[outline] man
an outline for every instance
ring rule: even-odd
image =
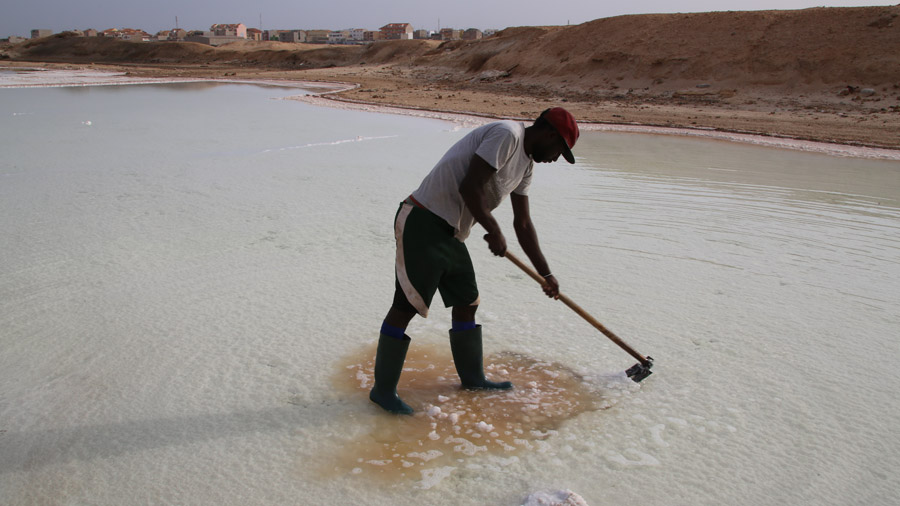
[[[531,127],[512,121],[499,121],[479,127],[453,145],[418,187],[401,205],[395,218],[395,235],[397,244],[395,293],[393,303],[383,322],[378,344],[371,400],[391,413],[410,414],[414,411],[398,397],[396,389],[410,341],[404,330],[416,314],[426,317],[435,291],[439,290],[446,307],[452,307],[451,352],[463,387],[471,389],[511,389],[511,382],[491,382],[484,377],[481,326],[475,323],[475,314],[480,301],[473,266],[464,242],[476,222],[486,230],[484,237],[492,254],[503,256],[507,249],[505,237],[491,213],[509,194],[514,214],[514,229],[520,245],[536,269],[547,280],[543,290],[550,297],[559,298],[559,285],[541,251],[530,216],[527,192],[532,178],[533,162],[548,163],[556,161],[560,155],[574,164],[572,149],[579,136],[577,124],[569,112],[559,107],[545,110]]]

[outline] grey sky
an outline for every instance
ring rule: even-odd
[[[11,35],[30,36],[30,29],[43,28],[58,31],[76,29],[139,28],[151,33],[174,27],[176,15],[180,27],[187,29],[208,29],[212,23],[243,23],[249,27],[258,27],[261,13],[263,29],[335,29],[358,28],[376,29],[390,22],[408,22],[419,28],[432,30],[441,27],[470,28],[502,28],[510,26],[578,24],[598,18],[627,14],[737,10],[794,9],[822,6],[894,5],[898,0],[890,2],[844,0],[831,2],[792,0],[737,0],[729,2],[706,0],[631,0],[616,2],[589,0],[538,1],[534,0],[393,0],[386,2],[368,0],[259,0],[252,2],[244,0],[4,0],[5,5],[0,6],[0,38]]]

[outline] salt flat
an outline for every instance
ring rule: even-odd
[[[507,261],[492,257],[476,233],[469,242],[484,302],[479,314],[494,375],[535,362],[558,374],[568,371],[610,403],[577,412],[523,443],[466,452],[503,426],[489,418],[457,416],[462,441],[426,449],[445,453],[434,468],[423,457],[400,456],[420,469],[385,480],[372,467],[343,459],[346,450],[396,435],[396,422],[368,401],[359,379],[391,297],[393,254],[391,219],[398,204],[465,128],[441,120],[322,108],[280,99],[298,91],[248,85],[183,84],[0,90],[0,370],[0,494],[8,504],[121,503],[262,504],[321,502],[384,504],[516,504],[536,489],[572,489],[590,503],[890,504],[896,495],[900,440],[893,429],[900,375],[881,358],[897,356],[900,195],[899,163],[654,135],[586,132],[576,147],[577,165],[539,166],[530,200],[543,247],[566,293],[642,352],[657,358],[654,376],[621,390],[617,375],[634,361],[560,303],[547,300],[536,285]],[[445,367],[449,314],[436,303],[432,318],[413,322],[413,347]],[[453,399],[453,375],[430,379],[435,397],[415,406],[423,428],[452,431],[441,404],[478,401]],[[497,216],[508,227],[512,216],[504,206]]]

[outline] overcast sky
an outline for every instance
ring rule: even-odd
[[[386,2],[373,0],[256,0],[20,0],[3,0],[5,5],[0,6],[0,39],[12,35],[29,36],[31,29],[40,28],[58,31],[76,29],[139,28],[151,33],[175,27],[176,17],[180,28],[208,30],[212,23],[243,23],[249,27],[259,27],[262,15],[262,29],[338,29],[357,28],[376,29],[390,22],[409,22],[416,28],[433,30],[442,27],[467,28],[504,28],[509,26],[578,24],[595,19],[625,14],[777,9],[796,9],[823,6],[895,5],[898,0],[886,2],[870,1],[735,0],[730,2],[707,0],[628,0],[613,2],[589,0],[390,0]]]

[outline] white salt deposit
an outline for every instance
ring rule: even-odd
[[[441,467],[441,468],[422,470],[422,480],[417,484],[419,488],[427,490],[437,485],[446,478],[450,476],[456,469],[456,468],[450,466]]]
[[[570,490],[557,490],[555,491],[540,491],[532,493],[522,502],[522,506],[586,506],[589,504],[580,496]]]
[[[133,85],[200,83],[216,82],[226,84],[247,84],[295,88],[321,96],[357,87],[356,85],[345,83],[326,83],[310,81],[286,80],[256,80],[193,78],[145,78],[132,76],[125,72],[107,71],[88,69],[66,70],[49,70],[38,68],[18,68],[14,70],[5,71],[0,74],[0,88],[36,88]]]
[[[157,84],[161,82],[178,83],[201,81],[197,79],[175,79],[137,78],[129,76],[124,72],[116,72],[92,70],[88,69],[80,70],[53,70],[31,69],[18,69],[14,71],[5,72],[0,79],[0,88],[18,88],[35,87],[39,88],[56,87],[97,86],[135,84]]]
[[[298,91],[186,83],[164,87],[0,89],[0,428],[0,493],[7,504],[65,503],[289,504],[294,502],[376,504],[515,504],[533,489],[576,489],[590,504],[894,504],[899,487],[900,439],[895,428],[900,371],[875,365],[873,357],[896,357],[900,299],[900,165],[895,161],[856,159],[675,137],[584,132],[575,151],[580,163],[536,167],[531,209],[547,257],[565,292],[637,349],[658,359],[654,374],[633,390],[616,391],[606,382],[635,361],[501,259],[492,257],[475,233],[468,244],[479,276],[486,354],[509,350],[563,363],[602,383],[614,406],[585,412],[553,429],[524,434],[455,409],[437,432],[455,457],[362,459],[325,477],[316,465],[357,436],[378,440],[380,424],[397,425],[364,397],[336,394],[331,378],[350,349],[375,339],[394,285],[391,219],[398,204],[451,143],[465,133],[441,121],[316,108],[300,102],[267,100]],[[436,299],[434,315],[411,325],[412,346],[446,342],[449,314]],[[395,466],[410,474],[386,487],[371,484],[370,468]],[[515,459],[485,450],[497,437],[516,449]],[[496,215],[516,251],[507,204]],[[479,438],[464,434],[480,421],[496,427]],[[541,385],[516,385],[522,396]]]
[[[426,462],[434,459],[439,457],[443,455],[443,453],[437,450],[430,450],[426,452],[413,452],[406,455],[411,458],[416,458]]]

